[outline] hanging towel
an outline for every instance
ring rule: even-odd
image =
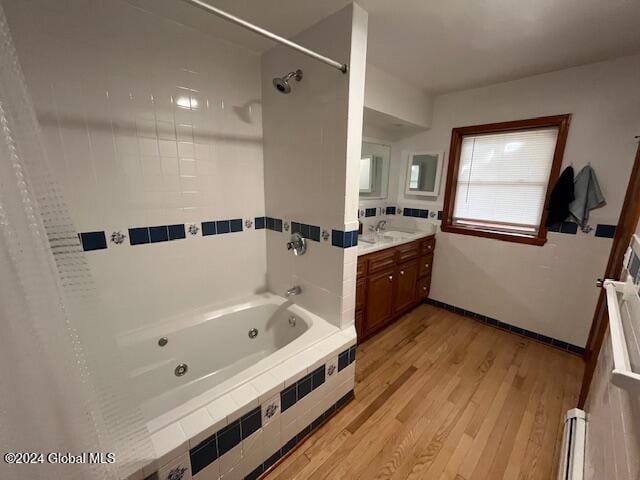
[[[551,193],[549,203],[549,209],[547,219],[547,226],[555,225],[564,221],[570,214],[569,206],[574,200],[574,170],[570,165],[562,173],[558,179]]]
[[[583,227],[587,224],[590,210],[602,207],[607,203],[601,191],[595,172],[591,166],[587,165],[579,172],[575,179],[574,192],[575,190],[575,200],[571,203],[569,207],[571,214],[579,225]]]

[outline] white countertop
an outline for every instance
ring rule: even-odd
[[[412,231],[397,229],[391,227],[380,233],[376,234],[370,232],[358,238],[358,257],[388,248],[414,241],[418,239],[434,235],[436,231],[436,226],[432,225],[428,230]],[[370,242],[375,239],[374,243]]]

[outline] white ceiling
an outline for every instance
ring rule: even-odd
[[[369,12],[369,34],[368,61],[382,69],[399,76],[428,92],[441,93],[485,85],[640,52],[640,0],[358,0],[359,4]],[[344,0],[211,0],[212,4],[289,38],[349,3]],[[126,0],[131,3],[260,52],[270,48],[273,43],[216,18],[179,0]]]

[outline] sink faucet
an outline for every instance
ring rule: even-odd
[[[385,231],[384,230],[386,226],[386,220],[379,220],[374,228],[373,225],[369,225],[369,230],[373,232],[379,233],[383,231]]]
[[[286,297],[294,296],[299,295],[302,293],[302,290],[300,286],[293,286],[286,291]]]

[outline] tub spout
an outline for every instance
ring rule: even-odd
[[[302,293],[302,290],[300,286],[294,286],[292,287],[286,291],[286,297],[294,296],[299,295]]]

